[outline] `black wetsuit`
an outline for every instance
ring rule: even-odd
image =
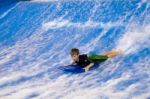
[[[84,55],[79,55],[79,61],[74,62],[77,64],[77,65],[82,67],[83,68],[90,64],[91,63],[93,62],[89,60],[87,54],[82,54]]]
[[[108,58],[108,56],[102,55],[91,55],[87,56],[87,54],[81,54],[83,55],[79,55],[79,61],[74,62],[77,64],[77,65],[82,67],[83,68],[90,64],[91,63],[100,63],[106,61]]]

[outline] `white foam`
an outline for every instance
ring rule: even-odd
[[[20,98],[20,99],[25,98],[35,93],[38,96],[34,98],[37,99],[47,99],[51,98],[54,99],[60,96],[61,99],[71,99],[69,98],[76,99],[94,99],[100,97],[108,97],[112,99],[121,99],[123,96],[124,98],[123,99],[128,98],[128,96],[132,96],[134,92],[138,90],[139,86],[141,86],[141,82],[136,82],[132,84],[123,90],[118,90],[114,87],[119,84],[117,83],[131,79],[131,78],[134,73],[130,70],[131,71],[127,71],[120,76],[122,77],[114,78],[110,79],[104,83],[97,86],[93,87],[94,85],[87,87],[81,87],[85,85],[85,86],[89,83],[93,82],[94,83],[99,77],[92,72],[91,74],[85,76],[81,75],[75,75],[69,76],[63,75],[61,76],[57,79],[53,81],[48,78],[48,77],[45,79],[44,80],[42,76],[41,79],[32,79],[27,82],[22,83],[15,86],[6,86],[4,89],[0,90],[0,98],[4,99],[8,99],[13,98],[13,99]],[[148,97],[150,93],[146,92],[139,96],[135,96],[136,99],[143,99]],[[138,65],[139,68],[135,71],[143,73],[142,72],[142,68],[144,67],[140,66],[143,64],[138,64],[142,62],[140,60],[139,62],[134,65]],[[25,76],[30,76],[33,74],[31,73],[26,74],[29,69],[27,67],[25,70],[26,73],[21,72],[19,73]],[[10,80],[16,80],[15,75],[19,74],[17,73],[12,75],[13,79],[11,77]],[[34,71],[32,72],[40,71],[41,68],[39,68],[40,66],[36,67],[35,66],[36,70]],[[148,68],[149,68],[148,63],[143,66],[145,66]],[[143,59],[141,60],[143,61],[147,61],[147,58]],[[115,63],[110,65],[113,67],[115,66]],[[112,68],[107,68],[110,69]],[[10,79],[5,79],[8,80]],[[81,85],[79,84],[82,83]]]
[[[107,29],[114,26],[121,26],[124,24],[117,22],[111,23],[113,22],[105,23],[106,24],[102,23],[91,21],[90,20],[85,22],[79,23],[81,22],[70,22],[72,21],[62,19],[62,16],[61,18],[53,21],[46,22],[42,24],[42,29],[46,31],[50,29],[54,29],[66,27],[72,27],[81,28],[96,27],[100,27],[107,28]]]
[[[42,27],[44,30],[54,29],[59,28],[66,26],[69,22],[68,20],[56,21],[55,19],[54,21],[48,22],[43,24]]]
[[[33,0],[30,2],[71,2],[72,0]],[[80,1],[78,2],[87,1],[93,1],[91,0],[73,0],[75,1]]]
[[[32,0],[32,2],[51,2],[58,1],[60,0]]]
[[[127,33],[124,33],[122,37],[118,40],[117,45],[117,47],[115,48],[120,49],[126,52],[126,54],[127,54],[137,51],[140,47],[141,43],[142,44],[148,45],[150,42],[149,43],[150,39],[150,34],[149,29],[150,31],[150,25],[148,25],[144,27],[139,29],[135,28],[137,29],[133,28],[131,32],[131,30],[126,32]]]
[[[113,87],[116,85],[121,81],[129,79],[130,76],[127,74],[123,74],[122,77],[116,79],[112,79],[106,82],[104,85],[98,86],[95,88],[89,88],[91,87],[87,88],[79,89],[75,91],[73,91],[69,94],[63,97],[62,99],[71,99],[69,98],[76,99],[94,99],[100,97],[107,97],[113,99],[121,99],[121,97],[125,97],[124,98],[128,96],[129,95],[131,91],[135,91],[132,89],[134,88],[138,85],[135,85],[126,90],[126,93],[125,91],[123,92],[118,91]]]

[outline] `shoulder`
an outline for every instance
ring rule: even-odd
[[[79,55],[79,58],[87,58],[89,56],[86,54],[81,54],[83,55]]]

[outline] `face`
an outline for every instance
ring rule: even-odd
[[[79,57],[80,56],[76,54],[72,54],[74,55],[71,55],[72,60],[74,61],[78,61]]]

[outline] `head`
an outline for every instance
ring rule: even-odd
[[[71,55],[71,57],[73,61],[77,61],[79,58],[79,49],[75,48],[72,48],[70,53]]]

